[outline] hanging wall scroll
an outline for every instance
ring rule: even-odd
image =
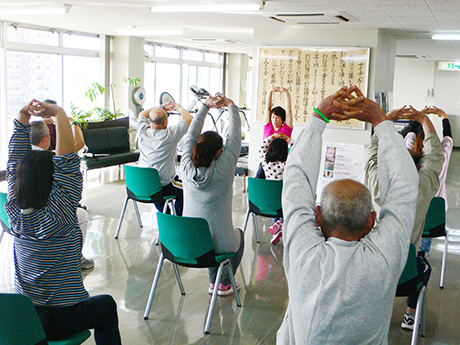
[[[322,47],[299,47],[295,48],[285,47],[260,47],[259,54],[259,74],[257,120],[263,121],[267,93],[272,87],[282,86],[289,90],[291,96],[291,100],[294,123],[306,123],[313,113],[313,109],[326,97],[333,93],[343,86],[357,85],[366,96],[367,89],[369,62],[369,48],[350,48],[342,47],[338,48]],[[340,122],[332,121],[330,125],[341,127],[364,129],[364,124],[356,120],[349,120]],[[273,107],[277,105],[284,106],[285,102],[281,93],[273,93],[272,103]]]

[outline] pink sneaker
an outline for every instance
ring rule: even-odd
[[[279,229],[272,237],[271,241],[270,242],[271,244],[275,244],[279,243],[282,236],[282,229]]]
[[[227,285],[219,284],[218,296],[227,296],[233,294],[234,292],[232,284]],[[212,295],[215,285],[214,283],[211,283],[208,292]],[[238,290],[240,289],[240,284],[237,282],[235,282]]]
[[[283,219],[280,219],[274,223],[267,229],[270,234],[273,235],[279,230],[282,228],[283,223]]]

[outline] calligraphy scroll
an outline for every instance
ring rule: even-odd
[[[368,79],[369,61],[369,48],[357,48],[301,47],[295,48],[283,47],[261,47],[259,51],[259,74],[257,120],[263,120],[266,103],[266,97],[269,90],[277,85],[287,88],[291,96],[291,103],[294,123],[306,123],[313,112],[313,108],[317,106],[323,99],[343,86],[357,85],[366,96]],[[331,125],[352,128],[364,128],[362,122],[354,120],[339,122],[331,121]],[[275,92],[272,99],[272,106],[284,106],[285,102],[281,93]]]

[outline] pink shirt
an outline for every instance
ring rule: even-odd
[[[281,128],[276,131],[275,130],[271,122],[268,123],[264,125],[263,138],[264,139],[276,133],[282,133],[289,137],[291,137],[293,129],[290,127],[285,123],[281,126]]]

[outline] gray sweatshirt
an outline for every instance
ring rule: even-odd
[[[201,167],[196,169],[191,160],[191,155],[200,135],[209,109],[203,105],[194,118],[186,135],[181,162],[181,176],[183,181],[184,201],[183,216],[204,218],[208,221],[215,248],[216,254],[236,252],[240,245],[240,236],[237,229],[233,228],[232,217],[233,182],[237,160],[239,156],[241,147],[241,126],[238,106],[231,105],[229,109],[229,131],[228,137],[224,144],[223,152],[218,159],[214,160],[209,168]]]
[[[323,120],[312,117],[299,137],[289,155],[284,175],[283,199],[284,227],[284,266],[288,282],[289,302],[284,320],[277,334],[277,344],[386,344],[396,286],[407,259],[411,231],[413,226],[417,196],[418,176],[401,136],[397,133],[390,121],[384,121],[374,129],[379,139],[378,154],[378,174],[382,204],[379,222],[375,229],[359,241],[347,241],[332,237],[326,240],[315,221],[315,198],[322,146],[322,134],[326,125]]]

